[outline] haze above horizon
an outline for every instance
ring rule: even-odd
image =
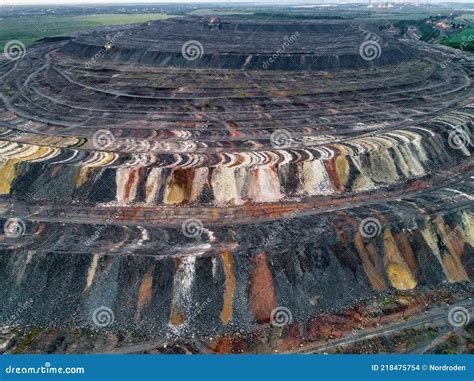
[[[101,0],[74,0],[70,2],[62,0],[0,0],[0,6],[5,5],[65,5],[88,4],[100,5],[105,4],[145,4],[143,3],[156,4],[175,3],[200,4],[213,3],[217,4],[242,3],[265,4],[292,5],[290,4],[300,5],[304,4],[307,5],[356,3],[364,3],[367,1],[357,0],[325,0],[313,1],[291,0],[277,1],[279,0],[261,0],[257,1],[253,0],[194,0],[190,1],[182,0]],[[399,0],[387,1],[389,0],[375,0],[372,2],[425,3],[469,3],[472,1],[464,0],[407,0],[403,1]]]

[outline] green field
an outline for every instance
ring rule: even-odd
[[[442,44],[455,48],[464,50],[469,51],[474,51],[474,27],[463,30],[463,31],[449,37],[444,37],[441,41]]]
[[[27,46],[39,39],[44,37],[59,36],[65,35],[85,29],[89,29],[101,26],[137,23],[142,23],[151,20],[163,19],[175,16],[162,13],[156,13],[140,14],[105,14],[64,17],[44,16],[15,18],[0,20],[0,50],[3,50],[5,43],[11,40],[20,40]]]

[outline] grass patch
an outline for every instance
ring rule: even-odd
[[[210,8],[208,9],[199,9],[191,11],[187,13],[188,15],[199,16],[221,16],[219,17],[226,16],[241,16],[252,15],[255,13],[251,11],[242,11],[234,10],[224,11],[221,9],[214,9]]]
[[[415,331],[414,333],[410,335],[406,341],[406,349],[409,351],[416,349],[422,346],[427,344],[432,341],[438,336],[438,332],[432,329],[428,329],[427,331],[421,332],[417,332]]]
[[[45,37],[60,36],[68,35],[74,32],[95,28],[100,26],[129,24],[136,23],[141,23],[152,20],[165,19],[175,16],[162,13],[146,13],[144,14],[106,14],[75,16],[60,16],[62,17],[46,16],[11,18],[0,20],[0,49],[3,51],[5,44],[11,40],[20,40],[25,46],[29,46],[37,40]]]
[[[474,51],[474,27],[465,29],[451,36],[442,38],[440,42],[445,45],[458,49],[469,51]]]

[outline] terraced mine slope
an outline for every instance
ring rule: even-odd
[[[344,325],[350,331],[363,316],[344,323],[332,316],[369,300],[398,292],[428,294],[443,288],[465,296],[472,292],[474,231],[472,138],[474,106],[472,86],[472,55],[455,56],[419,41],[397,38],[397,34],[349,21],[205,20],[185,18],[94,32],[71,39],[47,39],[36,44],[20,57],[3,57],[0,66],[0,211],[4,227],[0,241],[0,296],[3,302],[0,320],[26,327],[87,328],[160,340],[161,345],[200,343],[194,350],[228,352],[290,350],[323,338],[323,324]]]

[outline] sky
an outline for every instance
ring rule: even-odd
[[[332,3],[341,2],[339,3],[356,2],[361,3],[367,1],[361,0],[318,0],[314,1],[308,0],[241,0],[194,0],[190,1],[182,0],[107,0],[0,0],[0,5],[9,5],[52,4],[61,4],[65,5],[82,4],[116,4],[155,3],[224,3],[222,4],[249,2],[256,3],[258,2],[268,4],[268,3],[289,4],[293,3],[298,4],[304,3],[311,4]],[[474,2],[474,0],[422,0],[419,2],[428,2],[432,3],[439,2],[466,2],[464,3]],[[373,0],[373,2],[379,2],[388,1],[390,0]],[[415,2],[415,0],[409,0],[406,2]]]

